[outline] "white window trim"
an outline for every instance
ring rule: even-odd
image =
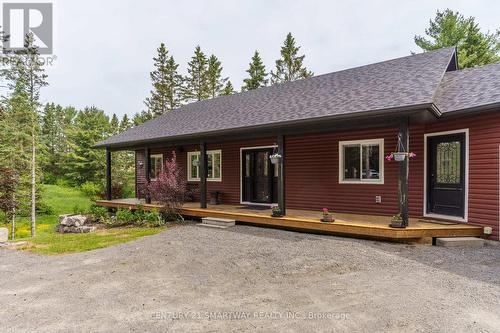
[[[163,172],[164,164],[163,154],[151,154],[150,156],[150,160],[151,166],[156,165],[152,162],[157,158],[161,158],[161,168],[160,173]],[[151,172],[150,179],[152,181],[156,181],[157,179],[158,178],[154,177],[154,173]]]
[[[191,157],[194,156],[200,156],[200,152],[198,151],[187,152],[187,162],[188,180],[189,182],[193,182],[200,181],[199,174],[199,166],[198,169],[198,177],[194,178],[190,175],[192,175],[191,171],[192,171]],[[223,167],[222,158],[222,150],[218,149],[220,150],[211,150],[207,151],[207,156],[211,154],[216,154],[216,153],[220,154],[220,177],[216,178],[208,178],[207,176],[207,181],[214,182],[221,182],[222,180],[222,171]],[[212,160],[213,162],[213,157]]]
[[[449,131],[430,133],[424,134],[424,189],[423,216],[433,218],[449,220],[466,223],[468,222],[469,191],[469,128],[462,129]],[[428,157],[427,144],[429,137],[455,134],[459,134],[464,132],[465,136],[465,189],[464,216],[463,218],[459,217],[439,214],[427,213],[427,176],[427,161]]]
[[[384,145],[384,138],[380,139],[357,140],[351,141],[339,141],[339,184],[373,184],[384,185],[384,167],[385,161],[384,154],[385,150]],[[379,145],[379,159],[380,163],[379,170],[380,178],[375,180],[373,179],[348,180],[344,180],[344,152],[343,147],[347,145]],[[362,159],[360,159],[360,163],[362,163]]]

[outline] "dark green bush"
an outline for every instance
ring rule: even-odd
[[[94,222],[103,223],[107,221],[109,216],[108,213],[108,209],[105,207],[99,206],[95,204],[91,206],[89,211],[92,216],[92,219]]]

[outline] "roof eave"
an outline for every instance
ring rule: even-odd
[[[184,135],[160,137],[151,139],[130,141],[106,144],[107,143],[99,143],[93,146],[93,148],[100,149],[105,148],[118,150],[133,147],[146,146],[152,144],[163,142],[189,140],[197,138],[201,139],[212,136],[230,135],[246,131],[265,130],[279,129],[284,127],[303,124],[304,125],[315,123],[330,121],[340,121],[342,120],[375,117],[380,116],[402,116],[402,111],[406,116],[410,113],[421,110],[426,110],[438,119],[442,114],[434,103],[424,103],[422,104],[368,111],[346,114],[305,119],[262,125],[235,128],[217,131],[201,132]]]

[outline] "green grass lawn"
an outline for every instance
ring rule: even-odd
[[[120,227],[105,229],[99,229],[92,233],[82,234],[60,234],[55,231],[55,227],[58,223],[58,216],[62,214],[69,214],[74,213],[75,209],[82,210],[86,210],[91,205],[91,201],[78,190],[73,188],[68,188],[55,185],[43,185],[43,200],[55,211],[50,215],[37,215],[37,234],[35,238],[31,238],[29,217],[19,217],[16,222],[15,240],[24,240],[28,243],[20,249],[28,250],[36,253],[47,254],[59,254],[81,252],[106,247],[136,239],[140,237],[155,234],[165,229],[165,227],[150,228],[146,227]],[[4,225],[9,228],[10,233],[10,225]]]

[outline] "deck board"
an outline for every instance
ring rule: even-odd
[[[460,223],[441,224],[428,222],[417,219],[411,219],[408,227],[404,229],[389,228],[390,217],[370,215],[335,213],[336,222],[330,223],[320,222],[321,212],[304,210],[287,209],[287,215],[281,218],[271,217],[271,209],[255,210],[243,205],[210,205],[205,209],[199,208],[199,203],[186,203],[181,212],[183,216],[200,218],[207,217],[213,217],[233,219],[239,222],[298,230],[308,232],[317,232],[348,236],[399,240],[437,237],[482,236],[482,227]],[[135,199],[122,199],[110,201],[104,200],[97,201],[97,204],[106,207],[134,209],[140,203]],[[161,206],[153,204],[142,204],[144,209],[157,209]]]

